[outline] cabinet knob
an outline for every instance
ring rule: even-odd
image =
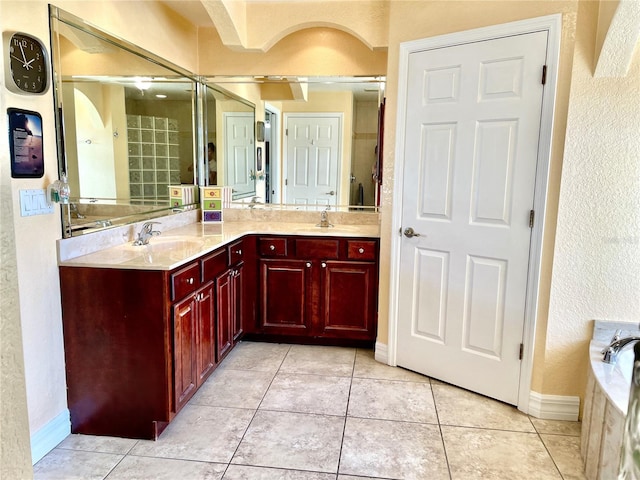
[[[193,285],[194,281],[194,279],[195,278],[191,277],[187,279],[186,278],[186,283],[190,285]]]
[[[362,254],[364,253],[364,248],[360,247],[358,250],[359,253]]]
[[[276,250],[275,249],[275,246],[274,245],[270,245],[269,249],[272,251]]]
[[[241,255],[242,255],[242,251],[243,250],[239,249],[235,251],[236,254]]]
[[[306,267],[309,268],[310,268],[312,264],[310,263],[312,262],[306,262]]]
[[[321,263],[322,268],[326,268],[327,264],[324,262]]]

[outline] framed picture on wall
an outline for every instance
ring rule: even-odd
[[[9,119],[9,137],[11,172],[12,178],[41,178],[44,174],[44,163],[42,125],[42,119],[40,114],[36,112],[14,108],[9,108],[7,111]]]

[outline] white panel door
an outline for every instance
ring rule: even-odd
[[[520,346],[523,337],[530,240],[530,212],[533,207],[543,89],[541,78],[546,56],[547,31],[411,53],[409,58],[403,190],[402,229],[412,228],[419,236],[403,235],[400,248],[400,262],[397,364],[410,369],[512,404],[517,404],[520,373]]]
[[[287,116],[287,152],[285,177],[286,203],[324,207],[337,205],[339,178],[339,170],[341,146],[341,121],[340,116],[312,115],[307,116]]]
[[[225,113],[225,120],[225,185],[231,186],[233,190],[233,199],[248,197],[255,195],[255,179],[251,178],[255,169],[254,152],[254,115],[242,113]]]

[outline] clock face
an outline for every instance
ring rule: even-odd
[[[12,81],[20,91],[35,94],[42,93],[46,90],[48,73],[47,68],[47,57],[45,49],[39,40],[26,34],[16,33],[9,38],[8,46],[9,62]]]

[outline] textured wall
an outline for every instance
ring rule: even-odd
[[[593,78],[598,6],[597,2],[580,2],[576,48],[574,60],[557,226],[546,344],[543,384],[544,393],[563,395],[582,395],[586,376],[586,361],[593,319],[639,322],[640,318],[640,136],[640,54],[637,49],[628,75],[622,78]]]

